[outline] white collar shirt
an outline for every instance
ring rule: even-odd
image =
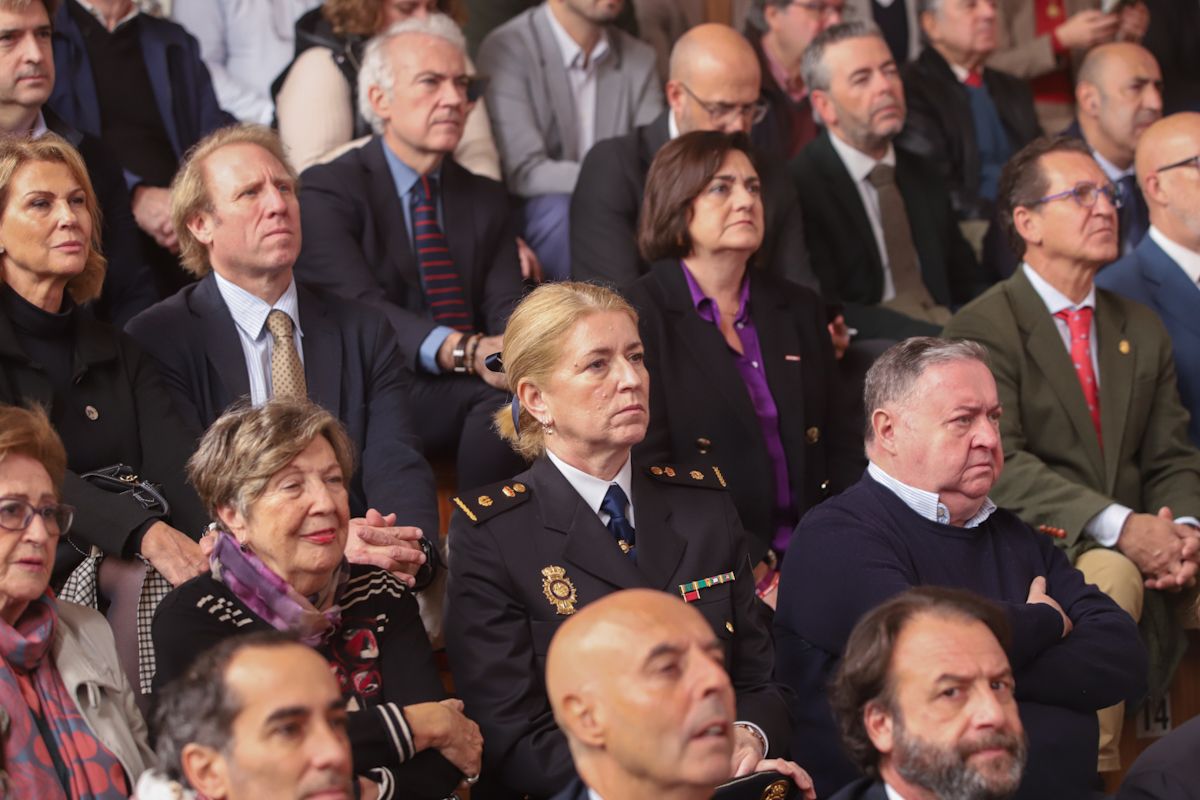
[[[217,288],[233,319],[246,362],[252,404],[258,406],[268,401],[272,396],[271,371],[271,355],[273,351],[273,338],[265,326],[267,317],[272,310],[280,310],[288,314],[293,323],[295,345],[303,365],[304,357],[302,343],[303,335],[299,317],[296,285],[293,279],[283,294],[274,304],[270,304],[214,272]]]
[[[607,526],[610,516],[601,510],[601,505],[610,485],[614,483],[620,487],[629,501],[629,508],[626,514],[628,520],[636,529],[635,516],[631,486],[632,468],[631,461],[628,457],[613,480],[605,480],[591,475],[568,464],[548,449],[547,454],[550,460],[593,512],[597,514],[603,524]]]
[[[1156,227],[1152,225],[1149,231],[1149,235],[1153,240],[1175,263],[1194,285],[1200,285],[1200,253],[1189,249],[1171,240]]]
[[[543,4],[542,12],[546,17],[559,49],[571,88],[575,106],[578,154],[581,160],[595,142],[598,66],[611,54],[607,31],[603,31],[599,40],[590,53],[585,53],[581,47],[558,21],[547,4]]]

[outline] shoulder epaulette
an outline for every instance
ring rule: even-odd
[[[647,467],[646,472],[655,480],[672,484],[715,489],[725,489],[727,485],[721,470],[716,465],[700,466],[686,466],[662,464],[658,464]]]
[[[452,498],[454,505],[476,526],[527,501],[531,495],[531,489],[524,483],[512,480],[489,485]]]

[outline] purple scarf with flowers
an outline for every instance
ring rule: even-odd
[[[274,572],[253,553],[242,549],[230,533],[220,531],[210,558],[211,572],[214,579],[222,583],[256,615],[278,630],[293,632],[308,646],[318,647],[341,622],[341,607],[335,604],[323,612]],[[348,571],[342,563],[332,582],[337,598],[348,579]]]
[[[4,739],[4,755],[13,797],[47,800],[112,800],[128,798],[131,789],[119,760],[96,738],[67,688],[50,654],[57,620],[56,601],[49,590],[29,605],[13,627],[0,620],[0,705],[9,713],[10,727]]]

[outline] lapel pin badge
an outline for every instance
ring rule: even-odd
[[[785,361],[792,362],[800,362],[802,357],[798,354],[784,354]]]
[[[560,566],[550,565],[541,570],[543,581],[542,586],[545,597],[555,608],[557,614],[566,616],[576,613],[577,591],[571,580],[566,576],[565,569]]]
[[[1128,340],[1123,339],[1118,343],[1118,348],[1119,352],[1123,355],[1128,355],[1131,350],[1131,346]]]

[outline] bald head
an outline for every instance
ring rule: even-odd
[[[703,615],[677,597],[649,590],[628,590],[606,596],[566,620],[555,635],[547,655],[546,686],[556,720],[568,739],[576,768],[586,784],[604,797],[656,796],[687,789],[698,797],[709,797],[714,787],[731,777],[735,707],[733,690],[724,666],[724,648]]]
[[[1091,148],[1120,169],[1126,169],[1132,165],[1138,139],[1147,128],[1162,116],[1162,76],[1158,63],[1149,51],[1137,44],[1119,42],[1098,46],[1089,52],[1080,68],[1076,92],[1078,118],[1084,137]]]
[[[761,75],[757,56],[746,38],[729,26],[718,24],[702,24],[691,29],[676,42],[670,57],[667,96],[681,134],[695,130],[748,131],[753,122],[751,106],[760,99]],[[732,106],[740,107],[741,113],[732,108],[728,114],[712,113],[713,107]]]
[[[1149,211],[1151,223],[1169,239],[1196,252],[1200,251],[1200,161],[1195,160],[1200,154],[1200,113],[1176,113],[1149,126],[1139,141],[1136,153],[1136,171]]]

